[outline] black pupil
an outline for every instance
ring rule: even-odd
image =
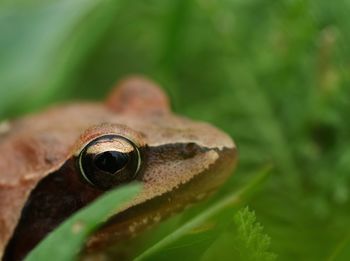
[[[100,154],[96,155],[94,162],[96,167],[105,172],[107,172],[113,174],[122,169],[127,164],[129,159],[128,154],[123,153],[116,151],[107,151]]]

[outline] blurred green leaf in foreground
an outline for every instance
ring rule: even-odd
[[[50,234],[27,256],[26,261],[47,260],[63,261],[68,260],[75,260],[87,237],[99,227],[103,222],[120,208],[124,204],[132,199],[140,190],[140,186],[136,184],[132,184],[124,187],[119,188],[102,196],[88,206],[79,211],[68,220],[59,226],[54,232]]]

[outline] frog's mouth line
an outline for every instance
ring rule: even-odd
[[[146,204],[141,203],[115,215],[96,233],[91,237],[86,246],[86,253],[104,251],[107,245],[113,247],[113,242],[116,243],[129,239],[145,229],[150,228],[153,224],[157,223],[162,219],[173,215],[194,203],[210,196],[220,186],[228,179],[236,164],[237,153],[236,148],[223,148],[225,149],[215,151],[219,154],[218,160],[202,173],[196,176],[187,183],[167,193],[147,201]]]
[[[5,249],[3,260],[22,260],[30,250],[51,231],[68,217],[103,193],[103,192],[86,184],[77,173],[76,164],[76,159],[72,158],[66,162],[63,166],[39,182],[36,187],[31,193],[22,211],[20,219],[12,236]],[[225,181],[231,172],[236,160],[236,149],[225,148],[222,150],[216,150],[219,155],[218,160],[201,174],[196,176],[187,183],[167,193],[147,201],[147,204],[141,203],[122,212],[113,217],[94,235],[91,238],[87,245],[88,252],[100,251],[107,246],[126,238],[132,236],[162,219],[175,213],[192,203],[197,201],[210,194]],[[84,193],[77,193],[77,191],[84,191]]]

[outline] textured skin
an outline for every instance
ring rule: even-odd
[[[151,148],[147,152],[147,158],[142,171],[141,180],[144,184],[144,189],[140,195],[123,208],[125,210],[149,200],[176,190],[202,173],[206,173],[215,166],[215,170],[220,169],[220,182],[213,182],[212,189],[222,183],[229,174],[235,160],[235,146],[230,137],[214,127],[206,123],[195,122],[175,115],[170,112],[167,96],[156,85],[147,80],[135,76],[121,82],[108,98],[105,105],[97,103],[83,103],[67,104],[52,108],[42,113],[29,116],[10,122],[5,131],[0,132],[0,213],[0,258],[7,243],[11,237],[20,217],[22,209],[32,191],[43,178],[59,169],[69,159],[77,155],[86,143],[99,135],[112,133],[126,136],[140,146]],[[156,149],[169,145],[172,149],[160,153]],[[192,144],[204,149],[200,151],[194,149]],[[186,198],[186,191],[182,191],[182,198]],[[104,229],[104,242],[108,233]],[[98,236],[91,242],[99,242]],[[180,147],[172,144],[182,144]],[[203,189],[209,189],[202,184]],[[79,176],[78,169],[75,174]]]

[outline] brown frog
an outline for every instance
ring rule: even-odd
[[[142,192],[104,225],[88,242],[86,248],[92,252],[120,239],[133,236],[143,229],[182,209],[186,206],[207,196],[223,183],[231,173],[236,161],[236,147],[229,136],[207,123],[193,121],[171,113],[167,97],[157,85],[146,79],[137,76],[122,80],[109,96],[104,104],[90,102],[66,104],[52,108],[44,112],[1,124],[0,129],[0,256],[4,260],[20,260],[51,231],[71,215],[108,190],[135,180],[143,184]]]

